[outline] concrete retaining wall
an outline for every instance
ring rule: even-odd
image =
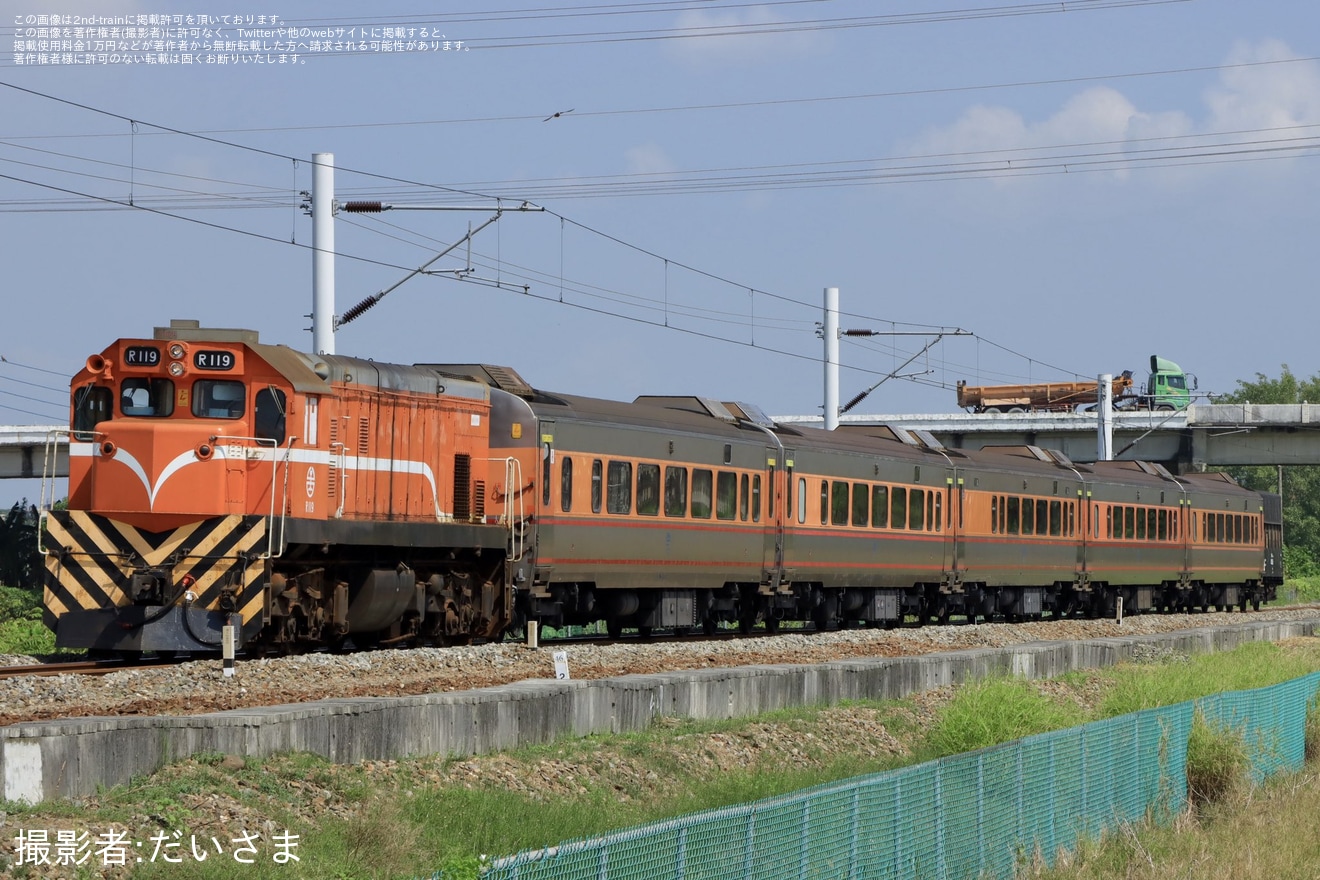
[[[343,699],[188,716],[87,718],[17,724],[0,729],[0,775],[3,799],[33,803],[56,798],[84,796],[200,752],[261,756],[288,751],[310,751],[338,763],[436,754],[469,755],[552,741],[560,737],[641,730],[661,715],[716,719],[748,716],[779,708],[862,699],[885,699],[998,673],[1046,679],[1077,669],[1109,666],[1150,648],[1185,653],[1229,650],[1243,643],[1315,635],[1319,619],[1252,623],[1137,637],[1039,643],[908,657],[847,660],[817,665],[771,665],[626,676],[592,681],[531,680],[487,689],[407,697]]]

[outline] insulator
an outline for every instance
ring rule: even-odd
[[[342,204],[340,210],[346,213],[379,213],[384,210],[382,201],[349,201]]]
[[[865,398],[869,392],[862,392],[846,403],[841,409],[842,414],[848,412]]]
[[[346,311],[339,320],[339,325],[341,326],[348,323],[368,310],[376,305],[379,300],[374,297],[368,297]]]
[[[848,337],[871,337],[877,335],[876,331],[868,330],[849,329],[843,331],[842,335]]]

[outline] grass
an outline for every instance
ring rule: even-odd
[[[928,697],[834,708],[797,708],[749,719],[712,722],[665,720],[650,730],[630,735],[593,737],[467,760],[440,757],[339,766],[305,753],[253,760],[205,754],[84,801],[32,807],[3,803],[8,828],[87,828],[95,836],[111,826],[130,829],[138,841],[178,829],[206,843],[213,834],[225,842],[243,830],[270,833],[287,829],[300,836],[297,868],[271,863],[268,842],[258,863],[241,867],[242,877],[390,878],[427,875],[444,865],[452,878],[475,877],[483,854],[503,855],[696,811],[744,802],[1067,726],[1137,708],[1181,701],[1218,690],[1262,686],[1320,668],[1320,642],[1300,639],[1286,646],[1254,643],[1232,653],[1171,658],[1166,664],[1133,664],[1041,682],[1001,679],[965,686],[937,701]],[[1201,814],[1212,819],[1224,809],[1215,796],[1233,801],[1249,795],[1235,782],[1241,748],[1229,735],[1201,724],[1190,745]],[[230,878],[237,868],[232,860],[195,863],[142,865],[132,877]],[[1073,864],[1114,859],[1100,851],[1123,840],[1091,842],[1077,851]],[[1128,841],[1126,853],[1151,852],[1149,843]],[[1138,841],[1148,832],[1129,829]]]
[[[952,701],[943,709],[928,735],[921,757],[927,759],[968,752],[1039,733],[1075,726],[1087,720],[1077,704],[1065,704],[1042,693],[1033,683],[1018,678],[996,678],[968,684],[960,688]]]
[[[41,596],[39,592],[0,586],[0,654],[45,655],[55,653],[54,634],[42,624]]]

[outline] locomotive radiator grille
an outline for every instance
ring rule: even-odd
[[[266,517],[233,515],[208,519],[161,533],[150,533],[111,519],[81,511],[52,511],[46,521],[44,595],[45,621],[52,629],[58,617],[71,611],[119,608],[133,603],[131,588],[135,573],[143,571],[166,571],[171,597],[189,579],[187,589],[196,594],[193,607],[210,611],[221,611],[221,596],[229,590],[244,624],[263,614],[262,587],[264,582],[267,536]]]

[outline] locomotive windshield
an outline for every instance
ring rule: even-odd
[[[172,415],[174,403],[174,384],[170,379],[158,378],[129,378],[124,380],[121,386],[121,411],[123,415],[134,417],[166,417]]]
[[[192,398],[192,414],[197,417],[208,418],[236,419],[242,417],[245,411],[245,386],[240,382],[229,380],[199,380],[194,384]]]

